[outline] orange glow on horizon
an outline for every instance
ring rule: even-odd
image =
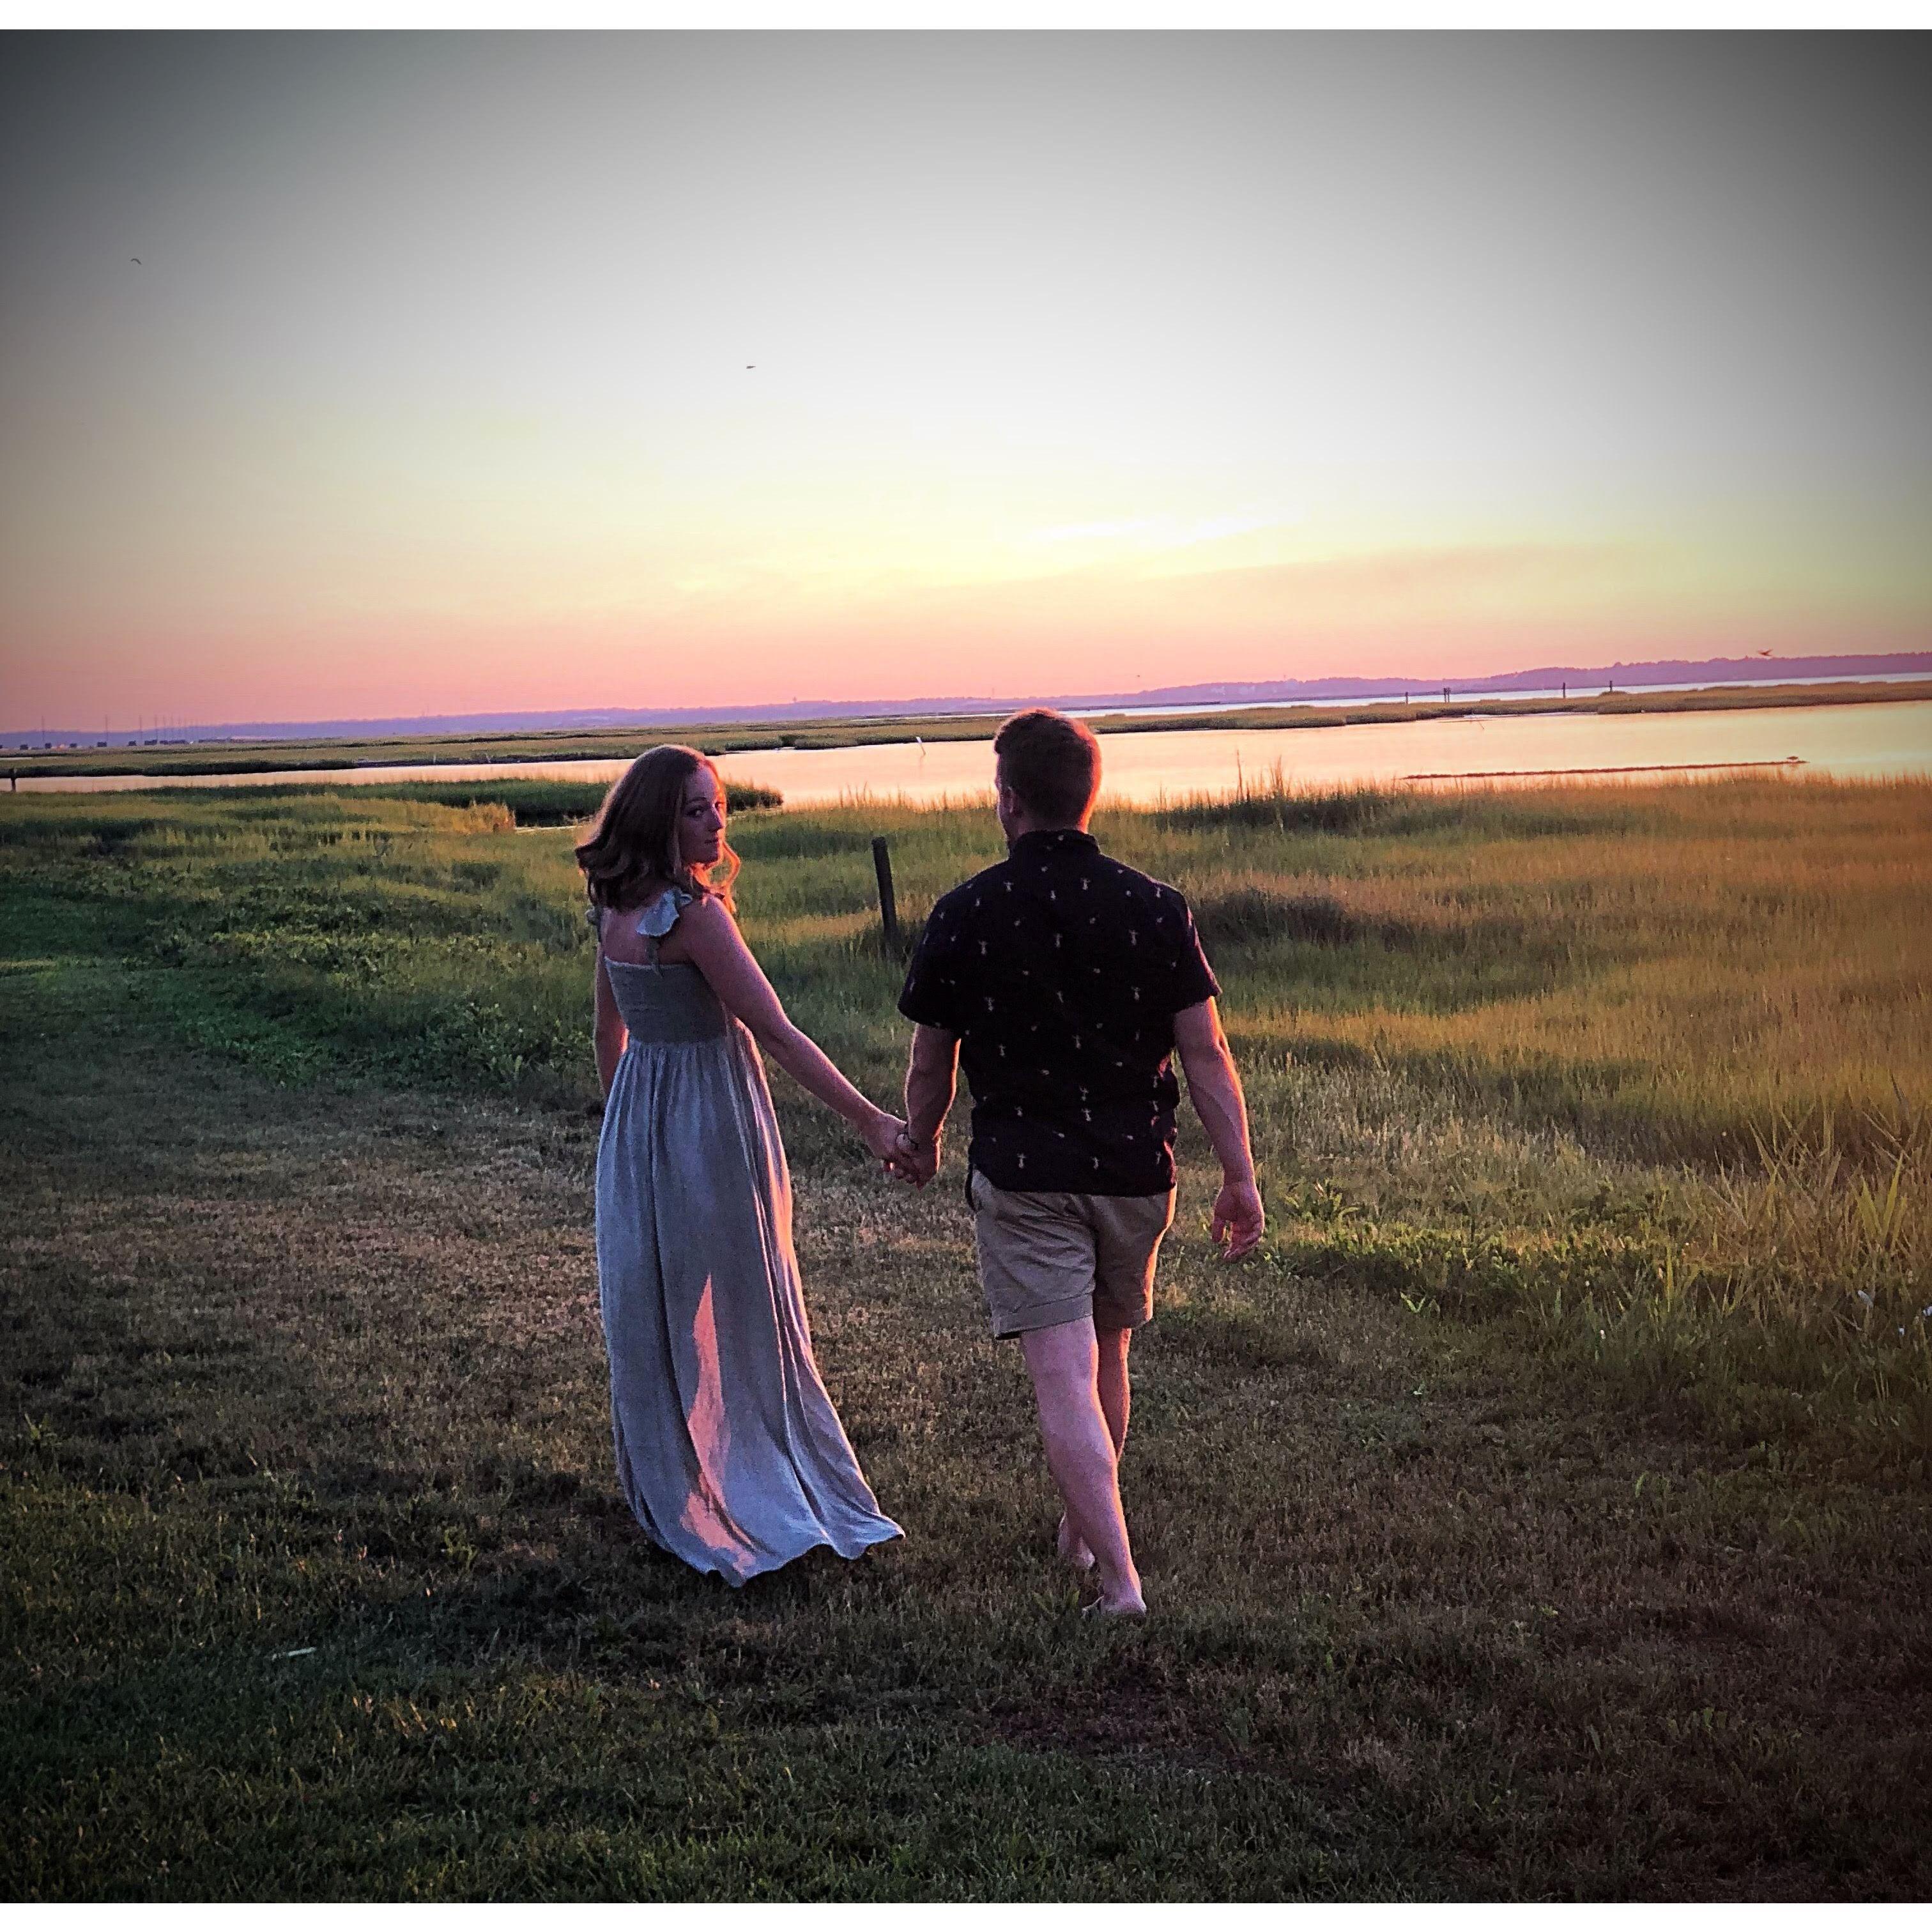
[[[527,609],[274,610],[272,594],[221,622],[60,625],[60,646],[4,666],[4,729],[48,718],[85,728],[105,715],[116,730],[131,728],[137,711],[221,723],[608,709],[688,709],[811,700],[874,704],[952,697],[1004,699],[1123,693],[1178,685],[1341,676],[1468,678],[1544,664],[1605,665],[1652,659],[1863,653],[1932,649],[1931,601],[1904,559],[1869,562],[1851,595],[1826,564],[1790,551],[1771,561],[1734,557],[1729,579],[1678,552],[1630,542],[1491,544],[1178,568],[1172,554],[1016,578],[859,583],[744,580],[649,599],[637,609]]]

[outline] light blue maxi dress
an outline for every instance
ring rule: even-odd
[[[653,1543],[736,1586],[823,1544],[849,1558],[902,1532],[878,1510],[815,1366],[792,1238],[790,1178],[760,1058],[748,1030],[726,1012],[694,965],[655,962],[656,942],[669,932],[691,896],[673,888],[634,915],[655,963],[604,962],[629,1037],[605,1104],[596,1171],[596,1240],[602,1320],[610,1363],[615,1460],[625,1498]]]

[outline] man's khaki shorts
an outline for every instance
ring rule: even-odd
[[[1135,1328],[1152,1318],[1154,1276],[1158,1249],[1174,1215],[1174,1193],[1117,1196],[1058,1192],[1012,1192],[997,1188],[975,1168],[969,1182],[979,1271],[996,1339],[1059,1325],[1091,1315],[1097,1330]]]

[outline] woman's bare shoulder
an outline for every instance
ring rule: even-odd
[[[679,929],[689,939],[703,940],[724,936],[728,931],[736,932],[736,924],[730,910],[721,897],[712,892],[699,892],[685,906],[678,922]]]

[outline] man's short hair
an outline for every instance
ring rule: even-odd
[[[1051,710],[1034,709],[1016,714],[1003,723],[994,741],[998,771],[1030,816],[1052,825],[1076,825],[1089,811],[1099,788],[1101,754],[1096,736],[1083,723]]]

